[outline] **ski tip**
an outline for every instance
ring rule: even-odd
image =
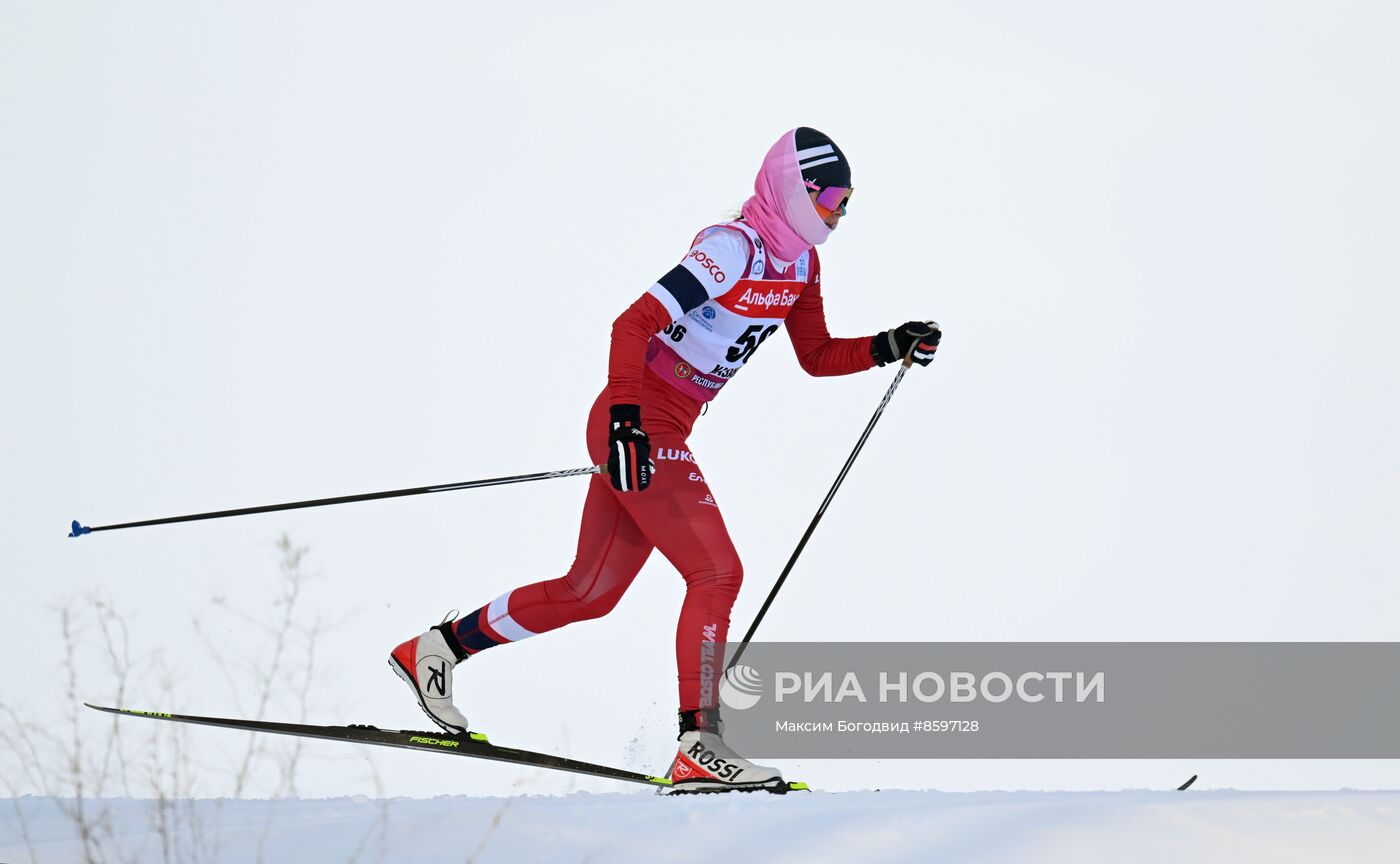
[[[1177,791],[1186,791],[1197,779],[1199,775],[1193,774],[1192,776],[1177,788]]]
[[[72,538],[78,537],[87,534],[91,534],[92,528],[81,525],[78,520],[73,520],[71,523],[71,530],[68,536]]]

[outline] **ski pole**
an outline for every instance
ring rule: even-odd
[[[73,519],[69,537],[76,537],[95,532],[220,518],[382,499],[503,485],[549,479],[596,474],[606,474],[606,466],[595,465],[590,467],[512,476],[342,496],[193,514],[107,525],[88,527]]]
[[[726,667],[726,673],[736,665],[806,545],[886,407],[913,361],[912,351],[904,360],[894,379],[864,430],[833,484],[750,626],[738,648]]]

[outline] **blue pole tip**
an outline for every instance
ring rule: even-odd
[[[82,535],[91,533],[91,528],[83,526],[76,520],[73,520],[71,524],[71,533],[67,536],[72,537],[77,537]]]

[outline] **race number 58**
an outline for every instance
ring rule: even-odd
[[[762,343],[778,329],[778,325],[770,325],[765,328],[763,325],[750,325],[729,349],[726,354],[726,359],[731,363],[745,363]]]

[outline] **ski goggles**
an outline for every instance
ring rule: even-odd
[[[847,209],[847,205],[853,192],[853,187],[845,187],[833,186],[819,189],[815,202],[823,218],[828,218],[833,214],[838,212],[844,215]]]

